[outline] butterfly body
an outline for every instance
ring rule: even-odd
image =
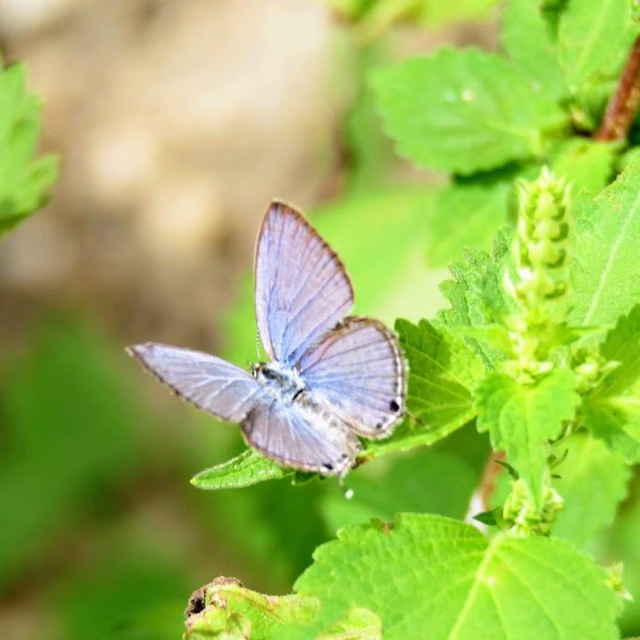
[[[342,264],[330,247],[298,212],[282,203],[274,202],[268,209],[259,234],[255,268],[256,294],[255,303],[258,329],[270,361],[252,365],[250,374],[215,356],[165,345],[150,343],[131,347],[130,352],[141,360],[145,367],[183,398],[222,419],[240,423],[245,439],[250,446],[284,465],[325,475],[342,475],[352,467],[362,447],[358,437],[371,439],[387,437],[403,416],[406,385],[406,370],[396,336],[381,323],[369,318],[345,317],[353,302],[353,289]]]
[[[270,395],[286,403],[293,403],[298,396],[305,390],[306,386],[304,381],[295,369],[286,367],[277,362],[266,363],[261,362],[251,367],[252,374],[259,384],[264,387],[265,391]]]

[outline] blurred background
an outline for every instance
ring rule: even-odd
[[[467,428],[434,450],[368,465],[346,481],[357,497],[347,503],[335,480],[292,487],[286,480],[218,494],[198,491],[187,482],[197,471],[235,456],[244,447],[237,428],[203,416],[171,396],[123,353],[125,344],[154,340],[215,352],[243,366],[256,359],[250,268],[259,222],[269,201],[276,196],[309,212],[317,226],[342,257],[355,283],[356,312],[384,319],[429,317],[443,304],[436,286],[445,274],[424,269],[425,220],[438,176],[416,171],[395,158],[373,110],[365,79],[368,69],[414,53],[426,53],[443,44],[495,46],[496,2],[478,1],[483,19],[463,13],[455,25],[371,25],[355,34],[337,3],[308,0],[0,0],[0,46],[5,62],[24,61],[31,90],[43,97],[42,150],[61,155],[61,172],[50,204],[3,238],[0,249],[0,639],[69,640],[111,638],[162,639],[180,637],[189,593],[219,575],[236,576],[248,587],[270,593],[288,593],[296,576],[310,563],[312,550],[344,524],[411,509],[462,517],[487,455],[486,443]],[[460,484],[442,487],[434,484],[445,466]]]

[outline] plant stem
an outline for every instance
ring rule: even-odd
[[[468,523],[483,527],[483,525],[472,519],[475,515],[489,510],[489,504],[491,496],[495,490],[498,476],[504,468],[496,462],[504,460],[505,456],[504,452],[497,452],[491,451],[484,468],[480,483],[473,493],[469,505],[465,520]]]
[[[635,116],[640,100],[640,36],[638,36],[634,43],[623,71],[616,91],[611,98],[608,105],[601,125],[594,138],[601,141],[625,140]]]

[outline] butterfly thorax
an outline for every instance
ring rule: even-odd
[[[295,369],[286,368],[277,362],[266,363],[261,362],[252,366],[252,374],[256,379],[267,391],[270,395],[288,403],[292,403],[296,397],[300,395],[305,389],[305,383]]]

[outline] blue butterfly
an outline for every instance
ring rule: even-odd
[[[234,365],[212,355],[155,343],[131,346],[129,350],[143,365],[176,393],[196,406],[224,420],[240,423],[246,442],[259,452],[285,466],[326,475],[344,475],[353,465],[362,448],[358,436],[371,439],[387,437],[403,416],[406,387],[406,368],[396,336],[381,323],[370,318],[345,317],[353,303],[353,288],[342,264],[335,253],[298,211],[284,204],[274,201],[267,210],[259,233],[255,262],[255,309],[259,333],[271,362],[252,365],[250,374]]]

